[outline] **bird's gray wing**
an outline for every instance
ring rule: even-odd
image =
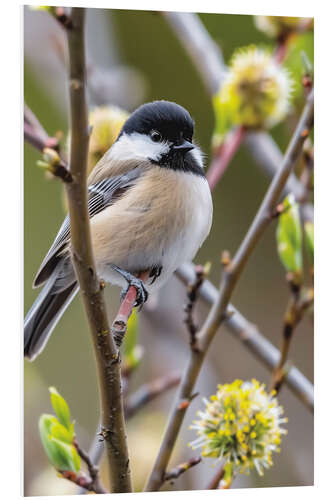
[[[88,210],[90,218],[99,213],[107,207],[113,204],[129,188],[133,186],[144,170],[140,166],[124,174],[105,179],[88,187]],[[67,215],[52,245],[44,259],[35,278],[33,286],[37,287],[43,284],[49,277],[62,257],[62,251],[66,249],[70,236],[70,222],[69,215]]]

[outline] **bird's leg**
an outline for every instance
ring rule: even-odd
[[[148,299],[148,293],[144,286],[142,280],[136,277],[127,271],[113,264],[112,268],[122,276],[126,280],[128,284],[127,288],[122,291],[121,296],[123,300],[126,295],[128,290],[131,286],[134,286],[137,292],[137,296],[135,304],[134,303],[135,307],[140,306]]]

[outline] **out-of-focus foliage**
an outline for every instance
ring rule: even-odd
[[[280,122],[285,117],[289,110],[292,81],[288,72],[275,61],[270,50],[261,48],[253,45],[236,50],[232,58],[227,74],[217,95],[212,98],[216,117],[215,137],[214,142],[221,140],[231,125],[238,125],[253,129],[268,129]]]
[[[284,66],[291,74],[293,81],[293,89],[292,96],[293,100],[297,100],[304,96],[304,92],[302,82],[302,78],[306,70],[304,66],[304,55],[302,59],[302,53],[305,53],[307,59],[313,67],[314,59],[314,37],[313,32],[305,32],[293,36],[289,42],[286,57],[284,62]]]
[[[133,370],[138,367],[143,355],[143,347],[137,344],[138,330],[138,313],[134,309],[128,321],[127,330],[124,341],[124,363],[127,369]]]
[[[302,271],[303,262],[302,257],[302,230],[299,209],[299,207],[295,200],[294,196],[290,194],[285,199],[283,202],[283,210],[279,218],[276,234],[278,254],[283,265],[288,272],[299,273]]]
[[[70,471],[77,473],[80,469],[80,458],[76,449],[73,443],[75,435],[74,430],[74,422],[71,422],[70,411],[67,403],[64,398],[60,395],[54,387],[50,387],[50,392],[51,402],[57,417],[46,414],[41,415],[39,422],[39,427],[40,437],[45,451],[52,465],[59,471]]]
[[[92,127],[92,131],[89,143],[88,166],[88,171],[90,172],[96,164],[108,150],[116,140],[125,121],[129,115],[128,112],[115,106],[105,106],[101,107],[97,107],[91,110],[89,114],[89,123]]]
[[[311,264],[313,267],[314,259],[314,225],[311,221],[306,221],[304,225],[305,237],[305,246],[309,256]]]
[[[254,22],[257,29],[262,31],[266,34],[271,37],[277,38],[283,35],[293,32],[298,32],[303,31],[309,29],[313,29],[313,19],[311,18],[298,17],[276,16],[254,16]]]

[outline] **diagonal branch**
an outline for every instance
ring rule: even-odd
[[[205,85],[210,94],[215,94],[218,90],[225,75],[226,71],[221,53],[218,46],[214,42],[205,28],[198,15],[192,13],[170,12],[163,12],[163,15],[178,37],[189,55],[194,65],[200,74]]]
[[[57,151],[59,146],[59,140],[55,137],[49,137],[47,133],[40,123],[37,118],[27,105],[25,103],[24,108],[24,140],[37,149],[42,152],[46,148],[51,148]]]
[[[163,483],[163,478],[185,415],[186,407],[179,405],[183,401],[189,401],[207,351],[218,329],[227,316],[227,308],[235,287],[250,256],[265,230],[272,220],[272,215],[285,184],[300,155],[304,141],[313,125],[314,103],[312,91],[308,98],[304,110],[288,147],[281,166],[274,177],[255,217],[236,254],[228,266],[226,266],[222,277],[218,296],[202,328],[197,337],[198,351],[191,351],[190,358],[185,369],[173,409],[172,409],[159,453],[144,491],[158,491]]]
[[[121,389],[120,361],[117,350],[110,332],[102,289],[96,273],[91,241],[89,218],[87,204],[87,160],[89,137],[88,119],[86,97],[86,76],[84,30],[85,22],[85,8],[73,8],[71,16],[72,28],[66,31],[68,40],[69,62],[70,124],[71,125],[70,166],[73,182],[66,184],[71,225],[71,250],[76,274],[80,285],[81,293],[89,323],[97,366],[102,426],[101,435],[105,442],[109,467],[109,471],[113,492],[128,492],[132,491],[125,427]]]
[[[256,326],[248,321],[233,305],[229,304],[224,324],[227,330],[236,338],[243,343],[246,348],[251,352],[271,371],[276,367],[279,361],[280,354],[278,349],[258,330]],[[313,384],[294,366],[290,366],[285,376],[285,383],[297,398],[313,413],[314,407],[314,391]],[[207,304],[211,306],[216,302],[218,295],[218,290],[209,280],[205,280],[199,290],[200,298]],[[179,279],[186,285],[192,282],[195,277],[194,266],[189,263],[180,267],[176,272]]]

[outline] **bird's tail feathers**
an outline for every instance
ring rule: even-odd
[[[57,279],[59,275],[59,269],[56,268],[44,286],[25,318],[24,325],[24,356],[32,361],[43,349],[57,323],[68,306],[75,296],[78,290],[78,286],[77,282],[73,282],[66,288],[59,290],[57,283]]]

